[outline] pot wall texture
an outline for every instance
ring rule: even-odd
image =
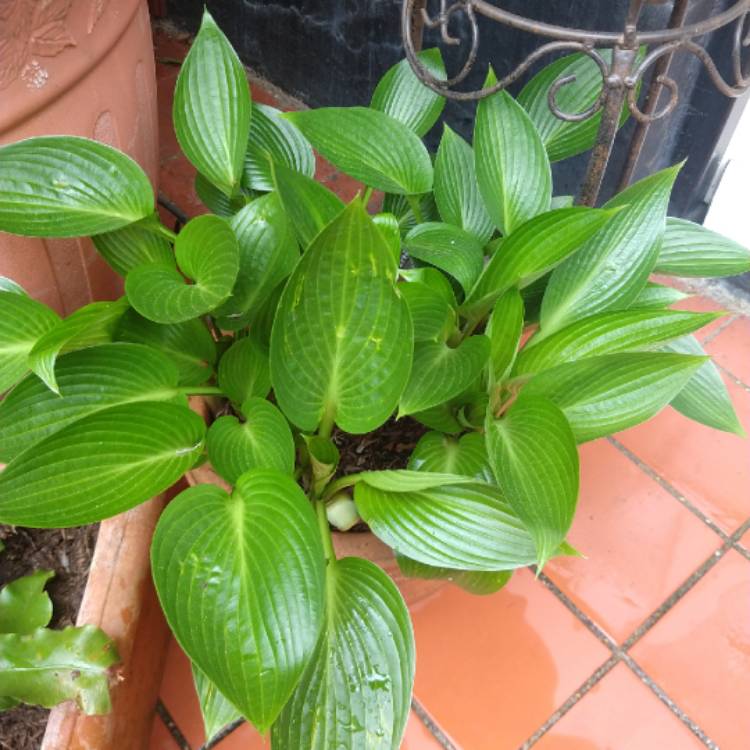
[[[64,134],[90,137],[119,148],[138,161],[155,184],[158,171],[158,151],[154,63],[149,16],[146,0],[49,0],[42,2],[7,0],[0,11],[0,145],[37,135]],[[45,240],[33,238],[18,238],[0,232],[0,275],[9,276],[22,285],[30,294],[65,315],[94,299],[114,299],[122,294],[121,281],[101,259],[88,239]]]

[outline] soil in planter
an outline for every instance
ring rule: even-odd
[[[46,586],[53,603],[53,615],[50,627],[61,628],[74,625],[85,587],[98,529],[98,525],[69,529],[40,530],[0,525],[0,538],[6,548],[0,553],[0,586],[36,570],[43,569],[55,571],[55,576]],[[0,713],[0,750],[39,750],[47,721],[49,710],[24,705]]]

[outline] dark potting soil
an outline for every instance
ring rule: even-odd
[[[46,586],[53,603],[53,613],[51,627],[60,628],[74,625],[85,587],[98,529],[98,525],[69,529],[40,530],[0,525],[0,537],[5,547],[0,554],[0,586],[38,569],[53,570],[55,575]],[[47,721],[49,710],[30,706],[20,706],[0,713],[0,750],[39,750]]]

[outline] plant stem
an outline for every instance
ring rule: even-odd
[[[321,500],[316,500],[315,503],[319,529],[327,563],[332,566],[336,564],[336,557],[333,545],[332,536],[327,517],[325,502]]]
[[[334,423],[334,410],[327,409],[324,413],[318,428],[318,436],[328,439],[331,435]]]
[[[327,500],[329,499],[341,490],[354,485],[359,481],[359,474],[355,473],[341,477],[328,485],[322,495],[322,500]]]
[[[171,242],[174,242],[177,238],[177,234],[162,224],[157,220],[150,226],[156,233],[160,234],[166,238]]]
[[[417,223],[419,224],[424,222],[424,219],[421,210],[419,202],[419,197],[416,195],[407,195],[406,198],[409,205]]]
[[[371,198],[373,191],[373,187],[366,186],[363,197],[363,204],[366,208]]]
[[[196,395],[215,395],[224,396],[226,395],[220,388],[212,386],[195,387],[193,386],[185,386],[177,389],[179,392],[189,396]]]

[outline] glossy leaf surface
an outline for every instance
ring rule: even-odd
[[[112,231],[97,235],[92,239],[97,250],[113,270],[122,276],[126,276],[129,271],[138,266],[149,263],[162,263],[169,264],[173,262],[172,250],[168,241],[163,237],[148,230],[141,225],[135,224]]]
[[[475,595],[488,595],[493,594],[502,589],[512,576],[512,571],[465,571],[429,566],[402,556],[397,556],[397,561],[399,568],[403,574],[409,577],[431,580],[438,579],[448,580],[468,592]]]
[[[455,321],[455,313],[451,305],[444,295],[432,286],[419,281],[399,283],[398,287],[409,308],[410,313],[414,328],[414,338],[416,342],[439,340],[447,332],[447,328]]]
[[[140,220],[154,212],[154,196],[150,181],[135,161],[123,153],[96,141],[72,136],[42,136],[16,142],[0,148],[0,231],[29,236],[58,237],[88,236],[111,231]]]
[[[433,472],[460,475],[473,478],[485,482],[494,482],[494,477],[490,468],[484,437],[481,433],[473,432],[456,438],[433,431],[427,433],[421,437],[410,456],[407,468],[413,471]]]
[[[51,435],[14,459],[0,474],[0,520],[4,523],[44,528],[67,527],[95,522],[129,509],[167,488],[195,463],[202,449],[205,427],[200,417],[185,407],[167,403],[142,402],[111,407],[77,420]]]
[[[490,341],[489,374],[489,383],[494,384],[500,382],[507,374],[515,360],[524,325],[524,303],[519,290],[511,288],[499,298],[495,304],[487,327],[486,334]]]
[[[277,717],[312,658],[324,618],[324,556],[314,513],[304,494],[291,478],[273,470],[258,469],[245,473],[230,496],[219,487],[204,484],[188,489],[172,501],[159,520],[150,553],[156,590],[170,626],[183,650],[216,686],[260,731],[265,731]]]
[[[204,729],[207,742],[226,726],[236,720],[241,718],[241,714],[223,695],[218,689],[200,669],[193,664],[192,669],[196,692],[198,696],[204,725]]]
[[[334,419],[341,428],[352,433],[368,432],[383,423],[394,410],[409,375],[413,335],[407,305],[397,294],[394,283],[396,267],[391,251],[359,202],[355,201],[319,235],[304,255],[287,284],[278,307],[271,338],[271,375],[278,403],[289,419],[303,430],[314,430],[322,418]]]
[[[54,575],[53,571],[40,570],[10,582],[0,589],[0,633],[30,634],[37,629],[46,627],[51,619],[53,610],[51,600],[44,588],[46,584]]]
[[[672,287],[649,282],[632,303],[631,308],[636,309],[661,308],[667,307],[690,296]]]
[[[224,354],[220,360],[218,372],[218,383],[220,388],[229,399],[236,404],[241,404],[251,397],[266,397],[271,389],[271,380],[268,353],[251,335],[235,341]]]

